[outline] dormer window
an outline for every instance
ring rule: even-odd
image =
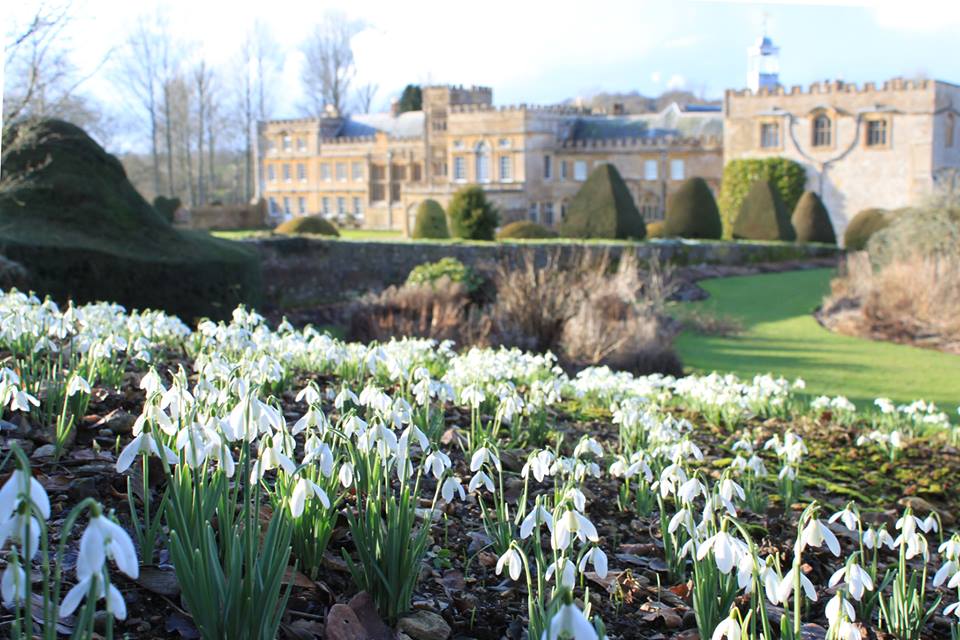
[[[290,135],[284,135],[282,139],[283,147],[283,151],[290,151],[292,147],[292,141]]]
[[[498,141],[498,146],[501,148],[508,148],[512,145],[510,139],[506,138],[500,138]]]
[[[815,147],[828,147],[832,146],[832,122],[829,116],[825,114],[819,114],[813,118],[812,145]]]

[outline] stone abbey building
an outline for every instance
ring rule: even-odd
[[[279,216],[321,214],[343,223],[354,221],[367,228],[410,230],[417,206],[430,197],[445,206],[455,191],[466,184],[480,184],[500,210],[502,222],[528,218],[549,226],[558,224],[566,205],[595,166],[609,161],[618,167],[643,215],[649,220],[662,219],[665,199],[687,176],[703,176],[716,189],[722,173],[722,116],[718,108],[670,106],[658,114],[594,114],[582,109],[563,106],[493,106],[492,90],[484,87],[430,86],[422,88],[423,110],[401,113],[391,112],[340,117],[332,113],[323,117],[268,121],[260,124],[262,193]]]
[[[869,207],[895,208],[920,203],[933,189],[938,177],[960,169],[960,140],[956,131],[960,108],[960,86],[940,81],[892,79],[880,85],[829,82],[788,89],[779,83],[778,48],[765,35],[748,49],[747,89],[726,91],[722,108],[673,105],[653,114],[595,113],[567,106],[493,106],[492,91],[484,87],[424,86],[422,111],[268,121],[260,124],[260,182],[273,214],[279,216],[318,214],[370,228],[410,230],[416,207],[429,197],[446,206],[453,193],[464,184],[480,184],[500,210],[502,222],[525,219],[556,226],[570,200],[595,166],[609,161],[618,168],[646,220],[662,219],[666,199],[687,177],[700,176],[718,191],[724,164],[734,159],[784,156],[805,165],[809,188],[822,196],[839,235],[856,212]]]

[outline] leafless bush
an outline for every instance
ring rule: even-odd
[[[608,254],[597,255],[587,252],[563,260],[558,252],[551,255],[539,266],[532,251],[524,254],[518,262],[498,264],[493,276],[495,301],[483,306],[472,304],[463,286],[447,282],[431,286],[393,287],[361,301],[351,319],[351,338],[367,340],[382,340],[403,335],[450,339],[464,346],[514,346],[538,352],[553,351],[570,367],[605,364],[612,367],[645,373],[656,371],[680,374],[683,370],[671,344],[678,326],[662,312],[674,286],[670,270],[653,263],[644,269],[634,254],[625,253],[616,261]]]
[[[468,319],[470,302],[464,286],[442,279],[432,285],[404,285],[400,287],[390,287],[378,294],[371,294],[363,298],[351,311],[349,332],[352,339],[368,341],[384,341],[392,337],[407,336],[424,337],[442,340],[450,339],[460,341],[462,330]]]
[[[960,256],[938,256],[924,257],[916,255],[894,261],[879,269],[873,267],[865,252],[849,255],[837,276],[831,283],[831,293],[824,302],[821,318],[827,326],[843,333],[931,347],[960,353]]]

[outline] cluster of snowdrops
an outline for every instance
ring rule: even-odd
[[[802,382],[763,376],[745,382],[732,376],[638,377],[597,367],[567,377],[551,357],[504,349],[457,352],[452,344],[411,339],[371,345],[344,343],[310,328],[270,327],[255,313],[238,307],[229,323],[202,322],[194,331],[172,316],[99,304],[65,308],[12,290],[0,296],[0,418],[24,417],[49,432],[55,458],[63,456],[96,388],[118,388],[132,371],[145,398],[130,439],[116,442],[116,470],[128,475],[128,509],[112,514],[91,498],[74,506],[60,525],[57,545],[51,549],[50,500],[16,445],[2,462],[9,476],[0,492],[0,548],[5,550],[2,603],[12,614],[9,636],[57,638],[59,622],[69,618],[73,638],[93,638],[98,607],[109,613],[102,635],[113,637],[114,620],[127,616],[123,595],[111,579],[112,571],[136,579],[141,565],[154,563],[166,548],[180,584],[182,601],[203,638],[275,638],[293,585],[283,578],[289,565],[316,578],[338,517],[347,521],[354,552],[341,551],[357,590],[369,592],[382,618],[393,624],[410,610],[431,534],[445,504],[467,500],[477,505],[498,573],[525,586],[529,638],[603,639],[606,628],[590,604],[588,575],[606,578],[609,561],[583,489],[585,480],[607,478],[619,488],[619,509],[660,518],[659,536],[671,580],[690,581],[690,602],[701,638],[799,638],[811,602],[825,598],[830,638],[859,639],[861,622],[880,628],[902,640],[918,639],[935,613],[952,618],[952,635],[960,639],[960,577],[960,537],[944,531],[936,515],[918,517],[907,509],[891,529],[866,525],[854,503],[835,510],[812,501],[798,514],[792,554],[762,553],[743,520],[744,512],[763,513],[772,495],[785,506],[803,499],[804,439],[790,431],[760,441],[739,428],[748,417],[780,417],[829,410],[840,423],[867,415],[861,446],[880,446],[893,457],[916,437],[936,431],[955,441],[957,434],[948,417],[927,403],[897,406],[883,398],[862,414],[846,398],[801,399]],[[550,438],[557,407],[568,401],[607,412],[616,440],[603,444],[589,433],[572,443]],[[731,432],[735,456],[720,474],[705,472],[695,427],[675,410],[680,406]],[[814,585],[803,570],[805,554],[821,546],[838,559],[828,583]],[[524,449],[521,498],[507,498],[502,451]],[[156,496],[149,479],[152,458],[158,458],[165,477]],[[80,538],[76,566],[65,576],[63,556]],[[458,408],[457,438],[449,439],[448,408]],[[190,367],[168,365],[171,353],[186,354]],[[774,622],[765,600],[786,612]],[[294,395],[295,416],[280,401]]]

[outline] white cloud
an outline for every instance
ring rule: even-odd
[[[650,79],[653,84],[659,85],[662,79],[662,75],[660,71],[655,71],[650,74]]]
[[[667,89],[674,90],[681,89],[687,86],[687,79],[683,75],[679,74],[673,74],[668,80],[666,85]]]

